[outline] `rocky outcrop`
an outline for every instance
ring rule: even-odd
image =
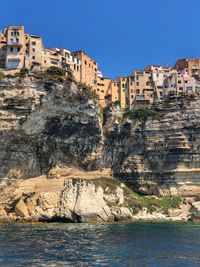
[[[152,200],[150,197],[141,197],[135,193],[119,181],[112,178],[109,174],[110,170],[103,170],[103,172],[81,172],[75,169],[56,169],[47,176],[44,175],[39,177],[25,180],[18,180],[18,182],[6,187],[0,197],[0,222],[19,221],[34,222],[43,221],[52,222],[56,221],[69,222],[102,222],[125,221],[154,220],[186,221],[195,217],[197,212],[194,208],[197,204],[191,204],[191,199],[186,203],[181,200],[169,209],[162,205],[162,201],[166,205],[166,201],[174,201],[173,199],[163,200],[157,198]],[[92,176],[96,178],[86,178],[86,176]],[[102,174],[106,176],[103,179],[101,176]],[[12,192],[9,191],[12,187]],[[72,177],[73,173],[75,177]]]

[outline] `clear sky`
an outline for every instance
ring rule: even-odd
[[[99,69],[103,71],[104,76],[114,77],[118,75],[128,75],[134,69],[141,69],[145,66],[151,64],[168,64],[172,66],[178,58],[191,57],[195,57],[200,56],[200,0],[12,0],[1,1],[0,29],[10,25],[25,25],[25,32],[40,35],[43,39],[45,47],[64,47],[72,51],[77,50],[84,50],[88,55],[96,60],[99,64]]]

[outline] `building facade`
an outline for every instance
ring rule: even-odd
[[[198,80],[200,80],[200,58],[194,58],[192,59],[181,59],[176,62],[173,68],[179,72],[185,70],[185,68],[188,72],[188,75],[193,77]]]
[[[97,63],[92,59],[83,51],[76,51],[72,53],[72,55],[73,57],[78,59],[81,63],[80,72],[80,82],[84,83],[89,86],[93,87],[95,89],[97,86],[98,67]]]

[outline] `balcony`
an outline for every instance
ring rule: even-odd
[[[7,46],[15,46],[22,47],[23,46],[21,42],[14,42],[8,41],[7,44]]]
[[[144,95],[142,94],[137,94],[135,99],[138,100],[144,100]]]

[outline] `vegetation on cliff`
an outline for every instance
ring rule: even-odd
[[[142,122],[146,122],[148,118],[155,118],[155,119],[159,117],[159,112],[152,108],[137,108],[139,109],[134,109],[125,111],[124,116],[124,117],[129,119],[132,120],[138,120]]]

